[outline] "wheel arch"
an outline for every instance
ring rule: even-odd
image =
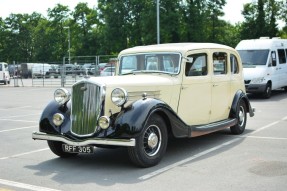
[[[187,137],[189,130],[181,119],[177,115],[168,104],[160,100],[151,98],[144,99],[138,100],[122,110],[117,116],[114,123],[115,127],[121,131],[128,132],[129,136],[137,136],[141,134],[144,127],[148,120],[153,114],[157,114],[162,117],[167,127],[168,133],[173,135],[176,137]]]
[[[167,128],[168,135],[173,135],[173,133],[171,127],[172,127],[170,119],[166,113],[160,109],[154,111],[147,117],[149,118],[154,114],[156,114],[160,116],[163,120],[164,121]]]
[[[229,117],[234,118],[235,115],[236,117],[236,113],[238,105],[242,99],[243,103],[244,101],[248,114],[249,112],[250,117],[253,117],[254,116],[254,112],[252,107],[251,106],[250,102],[247,96],[242,90],[238,90],[234,96],[232,103],[230,112]]]

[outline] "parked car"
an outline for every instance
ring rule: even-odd
[[[107,63],[100,63],[98,65],[101,72],[105,67],[106,67]]]
[[[101,71],[98,65],[93,65],[89,72],[89,75],[98,76],[100,76],[100,73]]]
[[[96,147],[126,147],[130,158],[133,163],[141,167],[149,167],[158,164],[165,154],[169,137],[182,138],[190,138],[203,135],[227,128],[230,128],[232,134],[238,135],[244,132],[247,121],[247,114],[254,117],[254,111],[245,92],[241,60],[236,50],[227,46],[207,43],[180,43],[176,44],[165,44],[134,47],[120,52],[115,76],[101,77],[86,76],[83,80],[76,82],[71,89],[72,94],[65,88],[55,89],[54,98],[44,110],[40,118],[39,131],[32,134],[32,139],[47,140],[49,147],[53,153],[61,157],[71,157],[81,153],[93,153]],[[133,69],[128,72],[126,68]]]
[[[51,67],[47,73],[47,75],[49,75],[50,77],[54,76],[52,77],[57,78],[61,75],[59,69],[59,65],[53,64],[52,63]]]
[[[269,37],[262,37],[258,39],[252,39],[244,40],[240,41],[236,48],[240,55],[243,63],[243,70],[245,82],[246,91],[249,93],[260,94],[265,98],[270,98],[273,90],[284,88],[287,92],[287,76],[286,78],[287,70],[287,39],[274,38],[270,39]]]
[[[65,75],[81,75],[85,74],[85,69],[80,67],[79,65],[69,64],[65,64],[63,68],[63,65],[60,65],[59,67],[59,71],[61,75],[63,73]]]
[[[100,73],[100,76],[113,76],[115,73],[115,67],[108,67],[104,68]]]
[[[22,78],[27,78],[25,79],[29,78],[32,78],[32,68],[34,64],[39,64],[37,63],[21,63],[21,69],[20,74]]]
[[[10,84],[10,77],[8,68],[8,64],[4,62],[0,62],[0,83],[4,83],[4,85],[9,84]]]
[[[50,71],[52,68],[50,64],[44,63],[38,63],[36,64],[37,63],[33,64],[32,69],[32,78],[50,78]]]

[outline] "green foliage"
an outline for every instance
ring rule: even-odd
[[[74,10],[70,10],[66,5],[57,4],[53,9],[48,9],[46,18],[38,13],[26,14],[12,14],[7,18],[0,18],[0,60],[10,63],[14,61],[21,62],[52,62],[54,61],[61,62],[63,58],[68,56],[68,40],[71,43],[70,52],[72,56],[103,55],[117,54],[122,50],[126,48],[140,45],[157,44],[157,0],[98,0],[98,7],[89,8],[87,3],[78,3]],[[214,42],[228,45],[234,47],[242,39],[257,38],[261,36],[280,36],[285,39],[287,35],[287,27],[279,30],[277,24],[278,20],[287,23],[286,15],[287,11],[286,1],[280,0],[259,0],[245,4],[242,13],[245,19],[242,23],[232,24],[225,21],[221,18],[224,14],[223,9],[227,0],[159,0],[160,12],[160,42],[165,43],[188,42]]]
[[[242,13],[245,19],[245,20],[242,25],[241,36],[241,38],[245,39],[248,38],[258,38],[263,36],[272,37],[280,36],[279,30],[278,27],[277,22],[279,19],[283,19],[286,17],[282,17],[282,13],[286,8],[284,10],[284,3],[286,3],[282,0],[274,1],[276,0],[259,0],[256,2],[249,3],[244,5],[244,9]]]

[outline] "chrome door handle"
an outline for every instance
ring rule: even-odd
[[[182,86],[181,89],[183,90],[188,88],[189,87]]]

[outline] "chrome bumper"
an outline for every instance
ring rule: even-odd
[[[38,132],[33,132],[32,135],[32,139],[37,140],[43,140],[56,141],[63,142],[69,145],[77,146],[94,145],[102,145],[121,146],[135,146],[135,139],[115,139],[95,138],[91,138],[83,140],[72,140],[66,137],[59,135],[55,135]]]

